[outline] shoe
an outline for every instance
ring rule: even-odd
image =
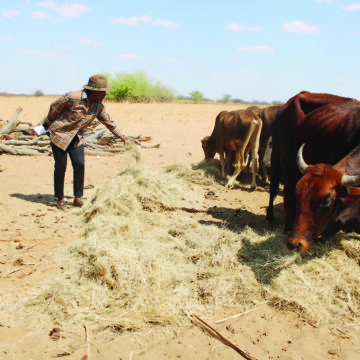
[[[57,205],[56,205],[58,209],[63,210],[65,210],[65,201],[63,200],[59,200],[58,202],[57,200]]]
[[[77,207],[81,207],[85,204],[84,203],[81,199],[82,198],[75,198],[73,204],[73,205]]]

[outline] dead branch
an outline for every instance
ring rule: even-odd
[[[13,114],[11,120],[6,123],[0,129],[0,154],[5,153],[13,155],[44,155],[52,153],[50,143],[50,138],[46,135],[38,136],[34,138],[33,126],[29,123],[25,122],[20,122],[17,120],[18,114],[22,111],[22,107],[18,107]],[[84,134],[85,144],[85,153],[90,155],[99,156],[106,156],[111,154],[124,152],[125,148],[124,144],[105,128],[96,128],[100,123],[94,125],[87,129]],[[161,144],[149,145],[144,145],[141,143],[151,141],[151,137],[138,135],[139,136],[128,136],[129,140],[135,143],[142,148],[158,148]],[[37,125],[41,125],[45,122],[47,117],[44,117]],[[26,127],[19,125],[21,124],[30,125]]]
[[[195,314],[190,314],[192,315],[189,315],[191,321],[195,324],[199,326],[209,334],[220,341],[224,344],[230,347],[240,354],[242,357],[248,360],[256,360],[258,359],[254,357],[245,351],[236,346],[222,335],[215,329]]]
[[[14,131],[19,123],[19,122],[17,119],[17,118],[19,114],[23,109],[20,107],[18,107],[14,112],[11,118],[5,125],[0,128],[0,135],[9,134]]]
[[[19,147],[12,145],[6,145],[1,142],[0,143],[0,152],[3,152],[14,155],[43,155],[45,154],[33,148],[29,148],[24,146]],[[40,148],[42,149],[45,151],[47,150],[44,148]]]

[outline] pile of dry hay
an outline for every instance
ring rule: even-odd
[[[204,191],[200,185],[206,171],[200,167],[194,170],[190,165],[171,166],[164,172],[144,167],[139,163],[134,167],[126,169],[99,187],[82,210],[83,214],[84,237],[60,256],[59,261],[67,270],[26,304],[27,311],[36,312],[43,320],[61,324],[63,328],[77,324],[86,323],[100,330],[107,328],[123,331],[142,331],[158,325],[164,330],[178,327],[186,321],[186,314],[193,313],[209,318],[221,307],[246,310],[260,303],[267,302],[282,309],[292,309],[311,320],[346,325],[359,325],[360,303],[360,244],[358,235],[340,233],[324,244],[311,246],[312,255],[296,256],[286,251],[283,235],[277,232],[267,233],[247,227],[236,231],[214,225],[204,225],[194,220],[183,208],[202,208]],[[209,171],[205,183],[209,181]]]

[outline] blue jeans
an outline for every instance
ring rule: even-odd
[[[58,200],[62,200],[64,197],[64,186],[65,176],[67,164],[67,155],[69,154],[71,161],[73,169],[73,187],[74,197],[82,197],[83,195],[84,184],[85,162],[84,145],[74,147],[78,140],[76,135],[65,151],[61,149],[52,143],[51,142],[51,146],[55,163],[54,168],[54,192],[55,196]]]

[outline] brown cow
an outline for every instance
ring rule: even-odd
[[[280,108],[272,129],[271,179],[269,205],[266,217],[269,222],[274,222],[273,202],[279,187],[280,175],[284,186],[285,231],[291,231],[287,239],[288,247],[303,251],[307,249],[309,242],[318,236],[333,233],[336,229],[336,225],[354,216],[359,216],[359,208],[349,206],[351,202],[355,201],[355,194],[359,191],[347,186],[349,182],[341,180],[343,174],[352,175],[360,175],[360,162],[357,158],[359,152],[352,152],[360,143],[360,102],[354,99],[328,94],[309,93],[304,91],[296,95]],[[300,180],[302,185],[296,186],[302,175],[297,165],[297,158],[298,150],[303,143],[307,143],[304,149],[304,158],[307,163],[314,164],[329,164],[309,166],[305,172],[304,180]],[[330,211],[328,205],[337,207]]]
[[[360,218],[360,188],[353,186],[360,185],[360,145],[338,163],[333,166],[326,164],[307,165],[305,162],[302,154],[304,145],[303,144],[299,150],[297,162],[300,170],[304,175],[299,181],[296,186],[296,215],[294,224],[290,234],[287,237],[287,244],[289,249],[303,252],[308,250],[311,241],[324,235],[330,235],[340,229],[342,225],[351,220]]]
[[[201,140],[204,153],[206,159],[214,158],[217,152],[220,157],[222,176],[225,177],[225,153],[227,162],[231,161],[231,152],[234,151],[236,155],[234,165],[235,169],[233,174],[229,179],[226,186],[231,187],[245,165],[248,154],[251,150],[252,158],[257,160],[252,162],[252,170],[253,174],[252,183],[252,187],[256,187],[256,178],[259,141],[262,125],[261,119],[251,110],[240,110],[231,112],[225,111],[220,112],[216,118],[215,125],[212,134]]]
[[[272,124],[275,120],[278,111],[282,105],[278,104],[279,105],[272,105],[262,108],[255,106],[251,106],[246,109],[248,110],[252,110],[261,118],[262,122],[262,128],[260,136],[259,145],[259,152],[258,150],[259,158],[259,174],[261,175],[262,181],[266,181],[268,178],[268,171],[270,164],[265,165],[263,160],[266,152],[268,148],[268,143],[272,133]],[[270,150],[268,156],[271,156],[271,150]],[[250,156],[250,162],[251,160],[251,154]]]

